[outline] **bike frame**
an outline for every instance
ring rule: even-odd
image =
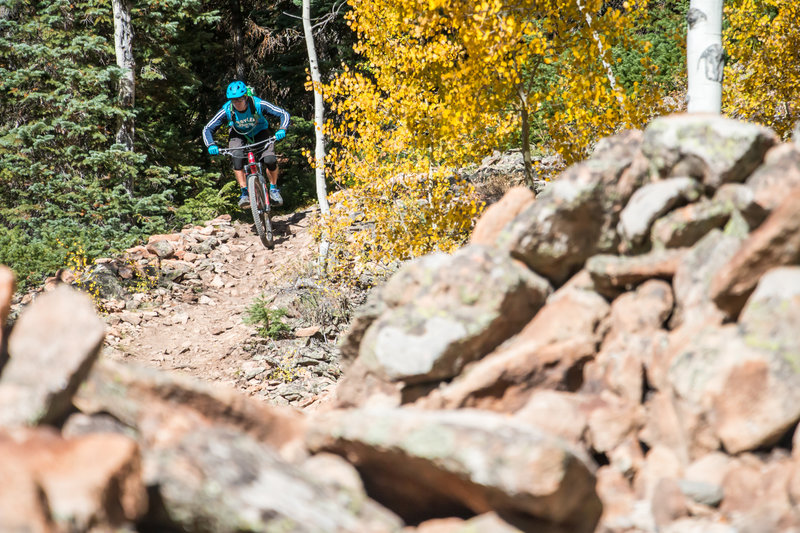
[[[266,203],[265,208],[266,213],[270,211],[270,200],[262,167],[261,162],[256,162],[254,152],[250,151],[247,153],[248,161],[244,168],[247,178],[254,174],[258,177],[258,181],[264,192],[265,199]]]
[[[272,249],[273,245],[273,237],[270,219],[270,200],[265,178],[261,163],[257,161],[255,155],[256,147],[262,145],[266,148],[268,143],[273,143],[277,140],[273,137],[259,142],[239,147],[221,149],[218,153],[235,157],[237,153],[247,152],[247,162],[243,167],[248,185],[251,189],[250,194],[251,199],[250,206],[253,215],[255,227],[265,247]]]

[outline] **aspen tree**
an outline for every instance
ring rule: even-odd
[[[688,27],[687,36],[687,67],[688,75],[687,108],[688,112],[698,112],[721,113],[721,108],[724,55],[721,33],[723,0],[692,0],[687,16]]]
[[[123,71],[119,84],[119,99],[122,107],[133,110],[135,103],[135,63],[132,46],[133,34],[130,9],[128,0],[113,0],[114,36],[116,63]],[[134,120],[132,115],[122,119],[116,135],[116,142],[123,145],[129,151],[133,151],[134,133]]]
[[[327,198],[327,186],[325,178],[325,138],[323,129],[324,125],[324,104],[321,78],[312,28],[310,12],[310,0],[302,0],[302,18],[309,63],[309,68],[314,94],[314,120],[315,142],[315,154],[314,163],[316,183],[316,189],[321,215],[327,218],[330,210]],[[320,256],[324,262],[329,245],[326,238],[320,242]]]

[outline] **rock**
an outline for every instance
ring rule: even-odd
[[[673,279],[673,288],[676,306],[675,311],[670,321],[670,325],[674,330],[684,323],[712,322],[721,323],[723,315],[712,301],[712,282],[717,273],[738,250],[742,241],[739,237],[726,234],[719,230],[713,230],[692,247],[680,260]]]
[[[504,533],[521,533],[529,528],[523,529],[519,529],[510,523],[504,520],[496,513],[491,512],[482,514],[476,517],[466,520],[456,518],[436,519],[425,521],[415,528],[404,528],[403,533],[466,533],[471,532]],[[528,527],[537,527],[536,524],[532,524]],[[519,526],[525,527],[524,523]]]
[[[586,269],[591,277],[595,288],[599,293],[609,298],[613,298],[623,291],[633,289],[639,284],[653,278],[658,278],[668,280],[672,279],[686,251],[681,249],[673,250],[658,250],[645,254],[633,256],[619,256],[608,254],[601,254],[591,257],[586,263]]]
[[[80,279],[79,286],[94,298],[123,300],[127,297],[127,292],[114,270],[105,264],[99,264],[91,267]]]
[[[724,497],[724,493],[721,485],[695,481],[685,480],[680,480],[678,484],[680,491],[687,497],[698,503],[709,506],[714,507],[718,506]]]
[[[725,496],[721,504],[721,512],[732,518],[731,523],[741,531],[792,531],[800,528],[800,518],[797,514],[796,503],[790,499],[789,490],[791,480],[797,471],[797,464],[786,458],[773,460],[767,463],[750,454],[744,454],[729,466],[723,482],[723,491]]]
[[[751,231],[758,227],[768,216],[770,211],[764,208],[757,200],[756,196],[751,187],[740,184],[724,184],[717,190],[712,199],[712,203],[723,206],[729,209],[733,213],[737,212],[741,214],[748,226],[748,231]]]
[[[717,522],[713,520],[702,518],[683,518],[675,521],[663,527],[659,533],[740,533],[741,530],[731,524]]]
[[[715,274],[711,284],[711,297],[718,307],[731,319],[735,319],[762,275],[771,268],[793,264],[800,260],[800,187],[792,191],[756,231],[752,232],[732,258]]]
[[[583,440],[588,427],[588,417],[593,399],[584,395],[567,392],[543,389],[534,391],[524,406],[514,413],[514,418],[519,421],[561,438],[573,444],[578,444]]]
[[[320,332],[320,326],[310,326],[308,327],[295,329],[294,333],[295,337],[301,337],[299,338],[307,337],[311,337],[315,335]]]
[[[546,281],[503,255],[487,247],[471,245],[450,256],[440,255],[426,256],[405,266],[392,278],[384,289],[388,307],[367,329],[359,348],[359,359],[374,372],[392,381],[402,381],[409,384],[432,382],[453,377],[469,362],[479,358],[518,331],[541,307],[551,288]]]
[[[11,307],[11,301],[16,287],[15,276],[12,270],[3,265],[0,265],[0,372],[5,364],[6,356],[6,325]]]
[[[270,406],[223,387],[212,387],[208,384],[167,372],[128,364],[124,365],[103,360],[93,371],[75,398],[75,405],[85,414],[109,413],[135,431],[145,443],[174,439],[191,427],[217,425],[236,428],[271,446],[289,459],[303,453],[298,448],[305,423],[303,417],[293,409]]]
[[[601,337],[596,328],[609,311],[609,306],[603,298],[593,292],[561,288],[552,299],[518,335],[467,369],[451,383],[432,394],[430,399],[421,401],[421,405],[442,408],[475,407],[512,413],[523,406],[536,388],[578,390],[582,381],[582,367],[592,356]]]
[[[653,517],[657,528],[660,529],[677,520],[684,517],[689,516],[689,509],[680,485],[677,479],[669,478],[663,478],[655,485],[654,494],[651,503]]]
[[[417,522],[445,513],[456,516],[466,511],[479,514],[493,511],[531,517],[548,524],[554,532],[592,532],[600,516],[601,506],[595,492],[595,480],[590,466],[554,437],[498,415],[472,410],[444,411],[422,411],[407,409],[362,409],[321,414],[309,425],[308,446],[313,451],[328,451],[347,457],[360,471],[370,492],[376,499],[408,521]]]
[[[271,449],[243,434],[220,428],[199,428],[188,431],[173,445],[155,451],[156,479],[163,505],[171,521],[186,530],[209,531],[220,533],[234,533],[242,531],[277,531],[281,529],[297,532],[326,533],[372,531],[379,533],[397,531],[402,522],[391,513],[374,504],[366,505],[367,498],[363,491],[355,492],[346,487],[323,483],[282,459]]]
[[[612,302],[611,312],[601,330],[606,331],[599,350],[594,358],[585,368],[583,390],[594,393],[610,390],[633,404],[639,404],[645,391],[644,378],[654,372],[662,359],[667,341],[667,332],[661,329],[672,310],[673,301],[671,287],[665,282],[653,279],[639,286],[636,291],[623,294]],[[651,387],[659,388],[662,383],[658,380],[650,383]]]
[[[358,308],[351,319],[348,329],[341,339],[338,345],[342,360],[342,363],[346,366],[350,364],[358,355],[359,348],[364,335],[369,327],[381,314],[387,310],[387,305],[383,301],[380,286],[370,292],[364,304]]]
[[[147,509],[147,494],[142,480],[140,451],[133,439],[117,434],[99,434],[63,439],[51,430],[35,429],[0,434],[0,476],[4,481],[0,490],[0,509],[16,501],[15,507],[7,513],[0,513],[0,528],[4,531],[51,531],[44,524],[52,524],[54,530],[106,530],[110,531],[141,519]],[[39,524],[35,529],[14,529]],[[7,492],[12,487],[15,493],[12,500]]]
[[[635,513],[636,499],[629,482],[622,473],[607,465],[599,468],[597,472],[597,490],[603,502],[603,512],[598,531],[625,531],[635,527],[632,517]]]
[[[47,423],[55,423],[71,409],[71,399],[97,358],[104,338],[105,325],[97,315],[93,304],[87,296],[62,284],[54,290],[39,297],[19,318],[10,336],[8,347],[10,358],[0,377],[0,426],[33,425]]]
[[[715,115],[694,113],[696,114],[680,114],[657,118],[651,122],[645,130],[642,145],[642,152],[650,161],[653,171],[661,177],[690,176],[700,179],[706,186],[715,189],[725,183],[742,182],[760,165],[768,149],[780,141],[776,134],[767,128]]]
[[[800,371],[790,352],[786,353],[758,342],[750,336],[741,334],[735,325],[715,328],[707,328],[698,335],[692,346],[685,349],[674,359],[669,374],[670,381],[677,396],[711,422],[713,430],[729,453],[738,453],[774,444],[800,419]]]
[[[716,203],[708,200],[704,200],[673,211],[666,216],[659,219],[653,224],[650,239],[654,248],[668,248],[691,247],[713,229],[723,227],[730,217],[733,209],[722,203]]]
[[[788,144],[782,144],[772,148],[766,155],[764,163],[746,180],[746,186],[753,191],[755,202],[768,211],[776,209],[793,189],[800,187],[800,146]]]
[[[747,302],[739,318],[740,331],[750,345],[763,346],[779,352],[785,356],[796,369],[800,372],[800,339],[797,334],[800,317],[800,266],[773,268],[763,276]]]
[[[645,237],[649,234],[652,223],[658,218],[680,203],[687,203],[695,201],[700,195],[700,184],[694,179],[687,177],[676,177],[644,185],[633,194],[625,207],[620,214],[618,229],[619,234],[632,247],[640,245]]]
[[[148,252],[157,256],[162,259],[166,259],[174,256],[175,252],[175,248],[171,242],[166,240],[156,240],[147,244],[146,248]]]
[[[527,187],[517,186],[507,191],[500,201],[488,207],[478,220],[470,238],[470,243],[490,245],[494,243],[498,235],[506,225],[535,200],[535,194]]]
[[[522,261],[534,271],[546,277],[557,287],[579,270],[589,256],[610,251],[616,247],[617,241],[616,227],[620,211],[632,193],[634,188],[620,183],[621,177],[631,164],[638,149],[641,136],[634,132],[625,132],[606,142],[606,146],[590,159],[566,170],[539,195],[536,200],[505,227],[496,240],[496,245],[502,249],[509,250],[512,256]]]

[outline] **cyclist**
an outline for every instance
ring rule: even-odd
[[[234,81],[227,86],[226,95],[228,100],[203,129],[203,139],[210,155],[216,155],[220,152],[213,136],[214,132],[226,122],[230,128],[229,137],[229,148],[235,148],[263,140],[268,138],[269,123],[265,115],[270,115],[280,120],[279,127],[274,136],[278,140],[284,139],[290,119],[289,112],[271,103],[253,96],[248,87],[241,81]],[[270,183],[269,193],[271,201],[279,205],[284,203],[277,186],[278,178],[277,161],[272,144],[267,144],[256,157],[261,160]],[[244,209],[249,208],[249,197],[244,169],[245,159],[243,151],[240,157],[233,157],[233,167],[236,180],[242,190],[238,205]]]

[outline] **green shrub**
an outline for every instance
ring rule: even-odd
[[[287,333],[291,331],[291,327],[283,322],[282,319],[287,314],[287,310],[283,308],[273,309],[269,307],[269,303],[262,297],[258,297],[246,310],[244,320],[247,325],[258,325],[258,332],[262,337],[267,338],[278,339],[284,337]]]

